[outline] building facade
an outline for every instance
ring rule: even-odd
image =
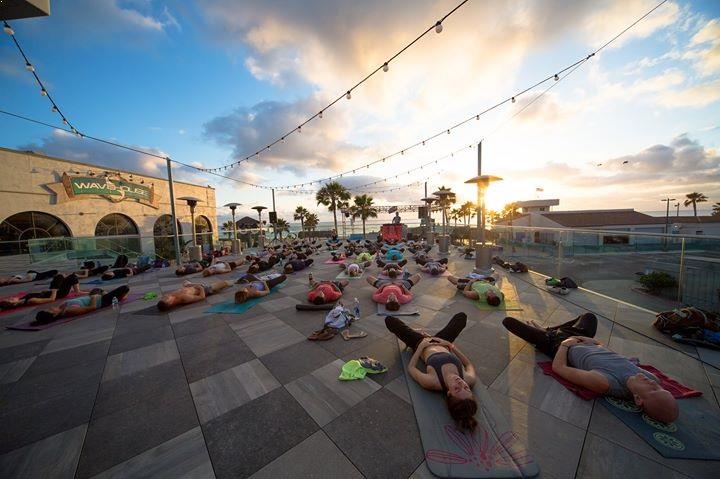
[[[51,157],[33,152],[0,148],[0,163],[3,169],[0,180],[0,255],[24,254],[66,249],[114,249],[118,251],[128,250],[172,258],[173,243],[168,181],[161,178]],[[193,242],[191,210],[181,197],[195,197],[199,200],[195,210],[195,226],[196,240],[206,252],[213,248],[213,238],[217,236],[217,224],[215,190],[211,187],[175,181],[174,186],[176,212],[182,244]]]

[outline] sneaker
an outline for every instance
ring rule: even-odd
[[[549,288],[549,291],[558,294],[563,295],[567,295],[570,291],[566,288],[561,286],[553,286]]]

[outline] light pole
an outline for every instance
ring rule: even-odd
[[[190,209],[191,217],[192,245],[189,249],[189,259],[192,261],[200,261],[202,258],[201,246],[200,248],[197,244],[196,238],[195,221],[195,208],[197,205],[197,203],[201,201],[199,198],[189,196],[177,198],[180,200],[185,200]]]
[[[492,245],[485,245],[485,193],[491,182],[502,181],[502,178],[489,175],[482,175],[482,142],[478,142],[478,161],[477,176],[465,182],[467,184],[476,184],[477,188],[477,227],[479,230],[479,238],[475,245],[475,272],[480,274],[489,275],[494,272],[491,261]]]
[[[264,250],[265,245],[265,241],[262,223],[262,210],[267,209],[266,207],[262,206],[255,206],[251,208],[255,210],[258,212],[259,220],[260,235],[259,236],[259,247]]]
[[[674,198],[667,198],[660,201],[662,202],[666,202],[666,215],[665,230],[665,234],[668,234],[669,224],[669,206],[671,201],[676,201],[676,199]],[[678,206],[678,210],[679,212],[679,208]]]
[[[242,205],[239,203],[232,202],[224,205],[225,207],[229,207],[232,213],[233,235],[231,245],[232,254],[239,254],[241,251],[240,242],[237,236],[237,225],[235,219],[235,212],[237,207]]]
[[[675,208],[676,206],[676,217],[679,217],[679,211],[680,203],[678,203],[680,202],[676,203]]]

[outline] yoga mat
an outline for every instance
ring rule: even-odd
[[[27,331],[41,331],[58,325],[67,323],[79,318],[81,318],[93,314],[98,311],[106,309],[107,308],[99,308],[84,314],[63,318],[48,324],[38,325],[33,325],[31,321],[26,321],[14,325],[6,326],[6,329],[10,330]],[[135,301],[143,296],[140,294],[129,294],[121,302],[121,304],[126,304]]]
[[[333,259],[329,259],[325,261],[324,264],[340,264],[344,263],[345,259],[340,260],[336,261],[331,260]]]
[[[484,311],[522,311],[523,309],[520,304],[517,300],[504,299],[498,306],[492,306],[485,302],[481,302],[478,300],[472,300],[472,304],[473,303],[477,309]]]
[[[84,282],[80,282],[81,285],[94,285],[115,284],[113,283],[119,282],[123,280],[127,280],[135,276],[126,276],[128,277],[120,278],[115,278],[108,280],[103,280],[99,278]]]
[[[611,398],[603,398],[598,401],[659,453],[665,458],[676,458],[720,461],[720,450],[718,446],[720,442],[720,416],[702,400],[690,399],[679,401],[680,414],[678,420],[673,423],[668,424],[655,421],[646,416],[633,402]]]
[[[36,307],[41,306],[49,305],[61,300],[72,299],[81,295],[74,292],[70,292],[66,297],[57,299],[53,302],[49,302],[40,304],[31,304],[5,310],[0,310],[0,316]],[[20,297],[28,293],[22,292],[24,293],[19,293],[3,298],[3,300]]]
[[[458,430],[448,412],[441,392],[429,391],[422,388],[406,371],[413,352],[398,340],[407,384],[421,437],[428,469],[436,476],[446,478],[528,478],[537,476],[540,472],[538,464],[521,443],[518,437],[510,428],[506,419],[492,400],[485,385],[478,379],[472,389],[478,403],[478,411],[475,418],[479,424],[472,435]]]
[[[241,314],[245,312],[263,300],[266,296],[253,298],[243,303],[235,303],[234,301],[216,304],[207,310],[205,310],[205,313],[218,313]],[[283,282],[276,286],[270,290],[270,295],[278,289],[283,287],[287,282]]]
[[[341,280],[345,279],[352,280],[362,279],[364,275],[364,269],[360,276],[351,276],[347,275],[346,271],[341,271],[336,277],[337,280]]]
[[[377,316],[415,316],[420,314],[415,304],[411,303],[400,305],[400,309],[397,311],[391,311],[387,310],[385,304],[377,304]]]
[[[307,304],[301,303],[303,304],[296,304],[296,310],[301,311],[327,311],[331,310],[335,307],[335,303],[330,303],[317,305],[313,304]]]

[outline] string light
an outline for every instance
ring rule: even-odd
[[[435,30],[438,34],[442,32],[443,28],[442,23],[441,21],[437,21],[435,25]]]
[[[323,118],[323,111],[321,110],[318,114],[318,118],[321,119]]]
[[[511,100],[513,104],[514,103],[516,102],[516,101],[515,97],[513,96]]]
[[[41,95],[43,96],[47,96],[47,92],[45,88],[43,87],[40,92]]]
[[[351,92],[349,91],[347,91],[346,95],[346,99],[349,100],[351,99]]]
[[[11,36],[13,36],[15,32],[14,31],[5,21],[3,29],[5,33]]]
[[[389,68],[388,62],[385,62],[383,65],[382,70],[383,68],[383,72],[388,72]]]
[[[28,62],[26,62],[26,70],[30,71],[31,72],[35,72],[34,66]]]

